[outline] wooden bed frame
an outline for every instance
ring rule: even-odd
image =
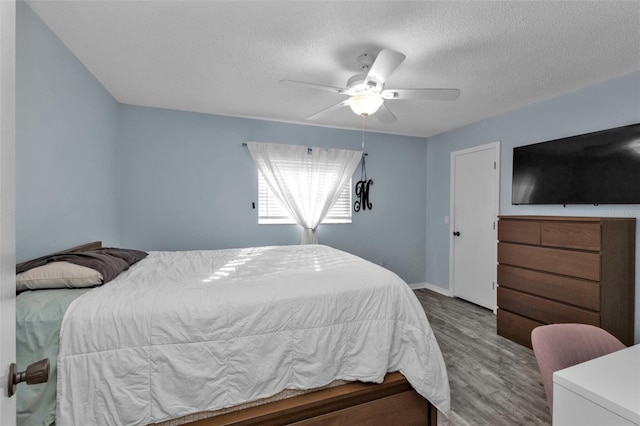
[[[420,425],[437,426],[437,409],[415,391],[401,373],[389,373],[382,384],[353,382],[327,389],[316,391],[291,398],[233,412],[187,424],[192,426],[253,425],[284,425],[291,424],[308,426],[335,425],[345,426],[350,425],[380,425],[391,426]]]
[[[259,425],[283,425],[292,424],[308,426],[330,425],[334,426],[361,425],[374,425],[397,426],[422,425],[437,426],[437,410],[432,404],[417,393],[401,373],[397,372],[387,374],[382,384],[353,382],[292,397],[285,399],[181,424],[193,426],[213,426],[232,425],[236,426]],[[96,241],[54,253],[59,254],[102,247],[102,241]]]
[[[436,426],[438,410],[416,392],[401,373],[389,373],[381,384],[353,382],[331,388],[308,393],[290,398],[213,417],[186,423],[191,426],[254,425],[285,425],[292,424],[309,426],[334,425],[383,425],[387,426],[428,425]]]

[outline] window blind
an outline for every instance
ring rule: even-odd
[[[281,204],[269,188],[259,170],[258,172],[258,204],[259,224],[294,224],[296,223],[290,216],[287,210]],[[325,224],[338,223],[351,223],[352,219],[352,212],[351,207],[352,203],[351,178],[343,189],[339,198],[321,223]],[[318,179],[324,178],[319,175]]]

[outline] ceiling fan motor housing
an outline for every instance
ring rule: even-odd
[[[383,89],[383,84],[375,79],[370,78],[366,80],[367,74],[356,74],[350,78],[347,82],[347,87],[349,91],[356,95],[359,94],[379,94]]]

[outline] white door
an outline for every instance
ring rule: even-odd
[[[16,422],[16,396],[9,398],[7,392],[7,386],[9,367],[15,360],[15,193],[15,33],[15,0],[0,0],[0,391],[0,425],[5,426],[14,426]]]
[[[499,205],[499,142],[493,143],[451,153],[451,201],[450,244],[451,250],[450,281],[453,295],[490,309],[496,310],[496,289],[497,237],[496,224]]]

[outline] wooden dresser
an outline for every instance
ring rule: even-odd
[[[497,334],[531,348],[530,334],[533,328],[542,324],[571,322],[592,324],[607,330],[628,346],[633,344],[634,336],[635,274],[635,218],[558,217],[554,216],[500,216],[498,224],[498,249]]]

